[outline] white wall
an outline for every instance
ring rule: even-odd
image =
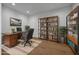
[[[33,29],[34,27],[34,37],[38,37],[38,18],[50,16],[58,16],[59,18],[59,26],[66,26],[66,17],[69,12],[70,12],[71,8],[71,6],[67,7],[64,7],[59,9],[53,10],[43,13],[38,14],[30,17],[29,20],[29,24]]]
[[[2,20],[2,32],[11,32],[10,23],[9,19],[10,21],[10,17],[14,17],[17,18],[22,19],[22,27],[24,31],[24,26],[26,25],[30,25],[31,28],[34,28],[34,37],[38,37],[38,18],[50,16],[59,16],[59,26],[66,26],[66,17],[69,12],[70,12],[71,8],[71,6],[67,7],[60,8],[55,10],[51,10],[43,13],[44,12],[34,15],[33,15],[28,18],[28,16],[24,15],[13,9],[3,6],[2,11],[2,17],[3,15]]]
[[[1,53],[1,2],[0,4],[0,55]]]
[[[10,17],[14,17],[15,18],[23,20],[22,21],[22,30],[24,30],[24,26],[27,25],[27,20],[28,20],[26,15],[22,14],[19,12],[15,10],[5,6],[2,6],[2,33],[9,32],[13,32],[11,30],[10,21]]]
[[[38,18],[40,17],[36,16],[33,16],[29,18],[28,25],[30,25],[31,28],[34,28],[34,33],[33,37],[38,37]]]

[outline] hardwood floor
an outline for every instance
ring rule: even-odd
[[[74,53],[72,51],[67,45],[59,43],[49,41],[45,40],[41,40],[44,41],[40,44],[39,45],[39,46],[32,50],[29,54],[30,55],[74,55]],[[10,55],[7,53],[3,50],[2,51],[2,55]]]
[[[43,41],[38,47],[31,51],[33,52],[29,53],[29,55],[74,55],[74,53],[72,51],[67,45],[59,43],[49,41],[43,40]]]

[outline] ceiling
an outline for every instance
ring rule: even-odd
[[[26,10],[27,11],[31,12],[27,15],[31,15],[36,14],[41,12],[45,12],[48,11],[53,10],[64,7],[69,6],[72,4],[70,3],[16,3],[14,7],[11,3],[5,3],[2,5],[4,5],[17,10],[18,11],[22,13],[27,14]]]

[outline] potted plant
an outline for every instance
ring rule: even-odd
[[[61,39],[60,42],[65,43],[66,43],[66,39],[67,29],[65,26],[61,26],[59,29],[60,39]]]

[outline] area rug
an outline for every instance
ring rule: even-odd
[[[28,54],[34,49],[41,43],[42,43],[42,41],[37,39],[32,39],[32,46],[27,45],[27,46],[24,47],[21,43],[14,47],[10,48],[6,47],[7,46],[2,45],[2,49],[8,53],[8,54],[13,55],[27,55]]]

